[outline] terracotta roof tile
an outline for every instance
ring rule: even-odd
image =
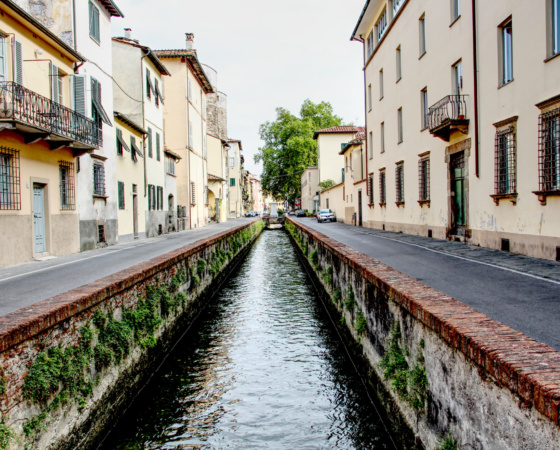
[[[318,135],[321,134],[355,133],[365,132],[365,128],[360,126],[361,127],[349,126],[336,126],[319,130],[315,130],[313,138],[317,139]]]

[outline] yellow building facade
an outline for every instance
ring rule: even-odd
[[[74,111],[72,107],[73,77],[75,65],[84,60],[81,56],[12,2],[1,2],[0,7],[0,54],[0,230],[3,236],[0,247],[0,266],[9,265],[47,256],[61,256],[79,251],[79,222],[76,204],[76,174],[80,169],[77,157],[98,147],[102,143],[99,130],[93,121]]]

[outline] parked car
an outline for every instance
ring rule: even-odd
[[[305,211],[304,211],[300,209],[301,210],[297,210],[295,214],[297,218],[298,217],[306,217],[306,215]]]
[[[290,210],[288,213],[288,215],[294,215],[297,213],[293,210]]]
[[[335,215],[333,211],[329,209],[322,209],[317,213],[316,218],[319,223],[326,222],[331,222],[336,221]]]

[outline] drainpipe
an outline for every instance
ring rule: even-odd
[[[479,138],[478,115],[478,75],[477,52],[477,41],[476,18],[476,0],[472,0],[472,23],[473,45],[473,59],[474,81],[474,129],[475,137],[474,135],[475,169],[475,176],[480,179],[479,170]]]
[[[364,126],[364,130],[366,146],[365,170],[366,178],[366,198],[369,194],[368,182],[369,184],[369,177],[368,162],[369,158],[368,149],[373,144],[370,142],[368,142],[369,137],[367,123],[367,96],[366,73],[366,54],[365,41],[360,34],[360,39],[355,39],[362,43],[363,62],[363,66],[364,104]],[[373,199],[368,199],[371,200],[373,204]]]
[[[142,123],[146,129],[145,118],[145,96],[143,84],[142,82],[144,74],[142,63],[144,58],[150,55],[152,49],[148,49],[147,53],[141,57],[140,66],[141,75],[140,80],[141,80],[142,102]],[[147,136],[145,136],[143,140],[144,162],[144,197],[147,198],[147,159],[148,157],[146,149],[146,142]],[[148,205],[148,209],[151,207]]]

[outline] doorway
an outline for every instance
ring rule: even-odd
[[[44,185],[33,183],[33,208],[34,230],[34,248],[35,254],[43,253],[46,252],[45,220],[45,202]]]
[[[450,156],[449,170],[450,188],[450,203],[451,221],[450,226],[452,235],[461,236],[465,236],[466,222],[466,203],[465,180],[465,159],[464,152],[458,152]]]

